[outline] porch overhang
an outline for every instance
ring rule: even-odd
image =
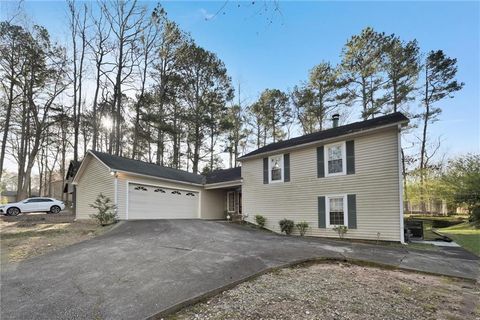
[[[204,189],[208,190],[211,189],[220,189],[234,187],[239,187],[242,185],[242,181],[241,179],[239,180],[229,181],[214,183],[206,184],[204,185]]]

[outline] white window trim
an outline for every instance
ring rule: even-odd
[[[231,191],[227,192],[227,212],[230,213],[234,213],[236,212],[235,203],[235,191]],[[234,198],[233,203],[234,201],[233,207],[234,207],[233,211],[228,210],[230,209],[230,194],[234,193],[232,194],[234,194]]]
[[[284,154],[278,155],[279,154],[271,156],[268,159],[268,171],[269,183],[283,183],[284,181]],[[280,156],[281,178],[280,180],[272,180],[271,169],[271,159],[274,158],[278,157]]]
[[[330,222],[330,199],[333,198],[343,198],[344,221],[343,225],[348,227],[348,210],[347,195],[345,194],[342,194],[338,195],[333,195],[325,196],[325,200],[326,202],[325,206],[326,210],[326,227],[329,228],[333,228],[337,226],[339,225],[331,225]]]
[[[342,142],[338,142],[329,144],[324,146],[324,163],[325,177],[333,176],[346,175],[346,143],[347,142],[343,141]],[[328,168],[328,150],[329,148],[334,146],[338,146],[339,144],[342,148],[342,172],[334,173],[329,173]]]

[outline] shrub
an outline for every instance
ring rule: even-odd
[[[338,226],[337,226],[332,229],[335,230],[338,234],[341,239],[343,239],[344,235],[348,232],[348,227],[342,225]]]
[[[266,222],[266,218],[261,215],[255,215],[255,221],[258,225],[259,226],[262,228],[264,228]]]
[[[110,198],[100,193],[93,204],[90,204],[90,208],[91,207],[98,210],[98,213],[90,215],[90,217],[97,220],[100,225],[105,226],[116,222],[117,218],[117,215],[115,210],[116,208],[115,204],[113,204]]]
[[[304,236],[306,232],[309,227],[309,224],[307,222],[303,221],[304,222],[300,222],[296,224],[296,226],[299,231],[301,236]]]
[[[475,225],[475,226],[480,227],[480,206],[475,206],[477,207],[473,207],[470,211],[470,213],[469,222],[470,222]]]
[[[285,232],[285,234],[290,235],[292,232],[294,227],[294,223],[292,220],[284,219],[282,220],[280,220],[279,223],[281,231],[281,232]]]

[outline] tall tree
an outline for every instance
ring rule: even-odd
[[[277,89],[266,89],[261,94],[258,102],[264,115],[265,122],[273,140],[275,142],[282,139],[285,135],[284,128],[292,119],[291,109],[289,105],[289,98],[285,93]]]
[[[198,173],[199,169],[199,163],[201,159],[201,148],[204,142],[207,126],[208,110],[212,105],[221,106],[233,97],[233,90],[231,85],[231,81],[223,62],[214,54],[192,43],[186,46],[182,53],[182,62],[181,73],[185,81],[183,92],[183,97],[188,107],[189,140],[193,148],[191,157],[193,173]]]
[[[8,22],[0,22],[0,79],[1,89],[6,98],[2,103],[2,110],[5,110],[4,119],[2,122],[2,140],[0,150],[0,181],[2,177],[7,141],[8,138],[12,114],[12,109],[18,104],[22,94],[20,88],[26,65],[27,59],[27,54],[26,49],[31,39],[29,33],[24,30],[21,26],[13,25]]]
[[[83,96],[82,96],[85,55],[87,44],[87,7],[85,3],[79,10],[74,0],[70,0],[68,4],[70,16],[70,28],[72,44],[73,70],[73,115],[74,137],[74,161],[78,161],[79,157],[79,140],[82,103]]]
[[[422,102],[423,110],[421,114],[422,122],[422,131],[420,157],[420,170],[425,170],[428,164],[427,161],[428,156],[427,152],[428,130],[428,125],[437,120],[442,109],[434,104],[448,97],[453,99],[453,94],[463,88],[464,83],[459,82],[455,79],[457,71],[457,59],[447,57],[442,50],[438,50],[429,52],[426,58],[424,69],[424,82],[423,84],[424,94]],[[422,174],[422,185],[424,178]]]
[[[384,97],[380,95],[383,87],[387,81],[382,73],[385,43],[386,38],[383,33],[379,33],[369,27],[363,30],[359,35],[352,36],[347,42],[342,50],[342,61],[341,65],[345,77],[345,81],[350,84],[348,85],[349,99],[353,102],[360,102],[362,106],[362,118],[365,120],[378,114],[385,103]]]
[[[256,139],[255,143],[257,148],[260,148],[261,146],[266,144],[267,135],[266,130],[267,132],[267,122],[266,113],[264,110],[264,105],[257,101],[250,105],[247,110],[248,112],[247,120],[252,129],[253,134],[254,134]]]
[[[238,162],[237,160],[240,154],[240,148],[242,141],[249,135],[244,125],[246,121],[244,111],[243,111],[240,103],[228,108],[226,116],[224,120],[223,127],[226,132],[226,146],[225,150],[229,153],[229,168],[238,167]]]
[[[173,142],[173,150],[172,163],[173,167],[178,168],[179,164],[179,150],[180,146],[179,139],[179,118],[182,108],[178,102],[179,96],[179,92],[182,88],[182,79],[179,75],[179,70],[181,63],[181,52],[187,49],[186,41],[188,41],[187,37],[179,28],[175,23],[167,19],[164,12],[160,11],[157,15],[160,32],[159,36],[156,42],[156,53],[154,60],[153,69],[151,74],[154,82],[155,94],[155,104],[156,108],[152,110],[156,115],[154,123],[156,135],[156,163],[161,165],[164,161],[165,141],[165,135],[167,132],[171,133]],[[168,127],[167,122],[167,117],[169,114],[173,117],[172,122],[172,126]]]
[[[406,43],[402,41],[399,37],[391,35],[388,39],[385,45],[385,54],[384,69],[388,78],[388,82],[385,87],[387,91],[385,99],[387,104],[392,106],[392,112],[397,112],[401,106],[413,100],[420,69],[420,60],[419,49],[417,41],[413,40]]]
[[[17,197],[19,200],[25,198],[30,187],[32,170],[41,146],[41,143],[48,129],[53,123],[51,117],[52,113],[57,112],[56,101],[60,94],[66,90],[68,83],[66,80],[67,68],[67,60],[64,48],[52,44],[47,30],[35,25],[32,37],[34,40],[28,48],[28,73],[23,90],[27,110],[23,110],[23,114],[27,115],[25,126],[26,130],[22,132],[22,142],[26,158],[19,159],[22,163],[19,162],[19,179]]]
[[[166,17],[166,14],[163,8],[159,4],[153,11],[150,18],[142,29],[139,41],[140,56],[139,63],[140,85],[137,96],[137,100],[135,104],[135,113],[133,135],[132,158],[136,159],[140,157],[137,151],[137,148],[141,132],[140,123],[140,119],[144,101],[144,96],[146,89],[147,79],[150,68],[154,61],[154,57],[151,57],[155,54],[156,48],[156,42],[162,31],[163,21]]]
[[[340,79],[340,75],[338,69],[333,67],[327,62],[323,62],[311,69],[308,83],[304,84],[300,87],[295,87],[292,94],[292,101],[295,108],[296,115],[302,127],[304,133],[311,133],[323,129],[324,123],[329,113],[337,109],[340,105],[344,104],[348,94],[341,90],[346,84]]]
[[[99,119],[99,95],[103,85],[102,80],[103,77],[105,60],[112,49],[112,45],[109,43],[110,31],[106,23],[104,14],[101,11],[97,14],[91,13],[90,17],[93,27],[93,35],[88,39],[87,44],[90,50],[90,54],[93,59],[93,62],[95,70],[95,87],[92,108],[93,117],[92,122],[93,131],[92,138],[92,150],[97,150],[97,146],[99,138],[99,128],[100,124]]]
[[[145,8],[139,6],[136,0],[131,1],[124,1],[106,2],[102,3],[102,10],[106,17],[114,39],[114,61],[106,63],[112,67],[113,77],[108,73],[104,73],[113,86],[113,99],[112,112],[115,116],[114,119],[114,127],[112,131],[112,140],[115,146],[111,146],[109,152],[119,156],[121,152],[122,138],[121,130],[123,125],[123,111],[122,100],[124,96],[123,87],[126,83],[132,81],[131,77],[137,69],[139,64],[139,56],[137,48],[138,42],[142,35],[144,27],[144,20],[146,12]]]

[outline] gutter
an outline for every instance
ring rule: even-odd
[[[241,162],[243,161],[262,157],[269,154],[273,154],[279,152],[294,150],[307,147],[312,145],[325,144],[337,140],[341,138],[345,138],[383,129],[398,126],[403,126],[407,124],[408,120],[404,121],[395,123],[381,126],[369,129],[354,132],[325,139],[322,139],[314,141],[293,146],[286,147],[260,153],[249,156],[248,155],[240,157],[241,158],[236,159]]]
[[[243,180],[244,179],[239,179],[241,180],[236,180],[220,182],[216,183],[207,183],[203,185],[205,189],[213,189],[225,187],[237,186],[242,184]]]
[[[128,171],[113,169],[113,168],[111,169],[116,171],[116,172],[128,174],[138,176],[146,177],[151,179],[155,179],[162,180],[170,182],[183,184],[196,186],[200,186],[200,187],[204,186],[203,184],[193,183],[194,182],[189,182],[178,180],[171,179],[160,177],[149,175],[137,173],[132,172]]]

